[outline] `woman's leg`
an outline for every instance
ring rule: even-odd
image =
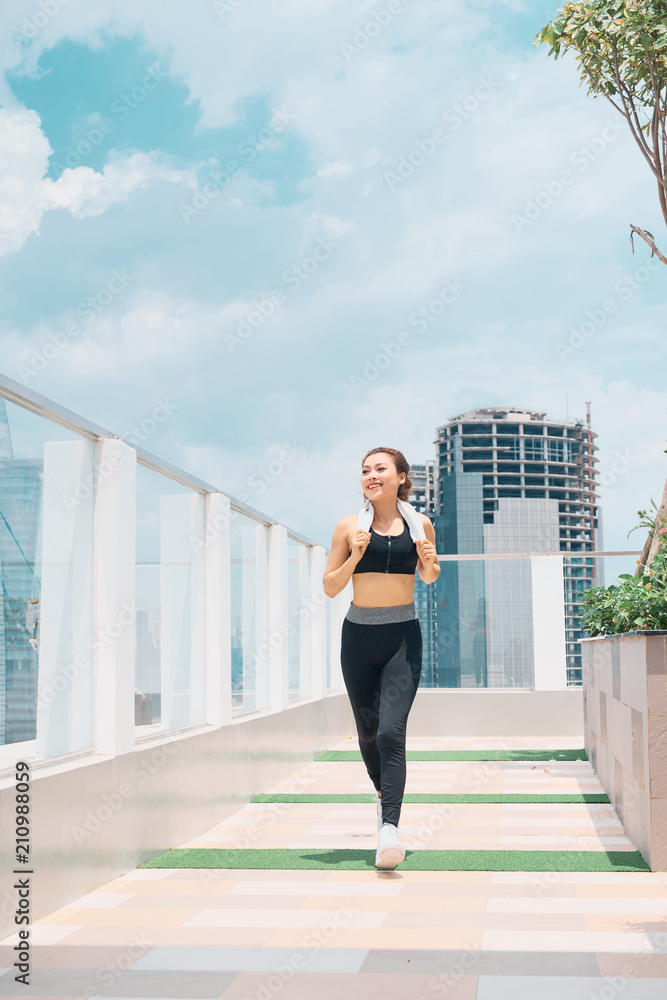
[[[406,755],[405,751],[407,718],[415,697],[421,674],[422,638],[419,619],[377,627],[397,630],[395,649],[382,668],[381,690],[379,706],[379,724],[377,730],[376,742],[381,763],[381,783],[380,788],[384,822],[398,826],[406,779]]]
[[[379,722],[378,706],[380,701],[381,671],[375,659],[377,631],[383,626],[359,624],[343,619],[341,636],[341,664],[343,677],[350,701],[357,729],[360,750],[368,773],[377,791],[381,789],[381,761],[376,739]]]

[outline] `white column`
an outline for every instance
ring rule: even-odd
[[[167,493],[170,483],[165,477],[165,493],[160,496],[160,604],[162,728],[168,730],[204,721],[205,715],[205,625],[204,602],[205,551],[194,552],[190,538],[204,535],[204,496],[198,493],[175,494]]]
[[[323,546],[317,545],[310,547],[309,568],[310,572],[309,615],[303,622],[306,627],[309,623],[310,639],[310,697],[321,699],[326,693],[326,603],[329,599],[324,594],[322,580],[326,563],[326,554]]]
[[[268,635],[270,646],[268,657],[269,685],[269,703],[272,711],[280,711],[288,706],[288,643],[285,639],[288,622],[287,530],[283,525],[274,524],[269,527],[268,588]]]
[[[305,698],[311,694],[311,670],[312,656],[310,622],[310,546],[300,543],[297,548],[299,572],[298,576],[299,586],[297,614],[299,625],[299,698]]]
[[[205,499],[205,626],[206,688],[206,720],[210,725],[221,726],[230,724],[232,716],[231,685],[231,588],[230,503],[228,497],[220,493],[207,493]]]
[[[118,755],[134,750],[135,634],[135,582],[136,450],[118,439],[108,438],[96,442],[96,490],[93,556],[94,574],[94,633],[96,640],[93,650],[95,689],[94,719],[95,747],[98,753]]]
[[[44,445],[41,567],[36,569],[40,578],[38,678],[37,701],[36,747],[38,756],[45,759],[93,746],[93,562],[91,556],[94,534],[95,442],[90,439],[64,442],[48,442]]]
[[[564,690],[567,686],[564,595],[563,556],[534,556],[530,558],[533,619],[534,678],[535,690]]]

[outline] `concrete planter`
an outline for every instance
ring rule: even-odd
[[[616,810],[626,832],[653,871],[667,871],[667,631],[638,631],[625,634],[582,639],[584,728],[586,752],[600,781]]]

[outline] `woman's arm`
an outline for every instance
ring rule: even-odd
[[[420,578],[424,583],[429,584],[436,581],[440,573],[440,566],[437,556],[435,545],[435,532],[432,523],[426,515],[420,514],[424,527],[426,538],[425,540],[418,540],[416,544],[419,555],[417,567],[417,571]]]
[[[351,577],[369,542],[371,537],[369,532],[358,531],[353,538],[351,554],[349,553],[348,538],[350,529],[349,518],[344,518],[339,522],[334,531],[329,557],[323,578],[323,588],[326,595],[333,598],[344,589]]]

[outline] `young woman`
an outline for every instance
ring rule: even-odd
[[[358,518],[364,510],[343,518],[336,526],[323,579],[324,591],[329,598],[338,595],[352,578],[354,596],[343,623],[341,637],[341,665],[356,724],[361,754],[376,791],[378,826],[377,868],[393,868],[406,857],[397,833],[406,779],[406,722],[421,676],[422,636],[413,599],[415,568],[424,583],[434,583],[440,572],[432,523],[426,515],[418,513],[407,501],[410,491],[409,465],[400,450],[376,447],[367,453],[362,464],[361,481],[371,531],[358,528]]]

